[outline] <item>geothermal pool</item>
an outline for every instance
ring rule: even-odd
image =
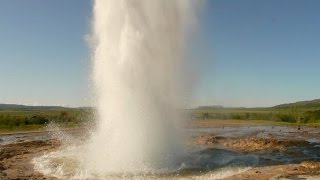
[[[76,179],[86,179],[107,178],[118,179],[125,178],[138,178],[136,179],[145,178],[147,179],[152,178],[182,178],[191,177],[204,178],[209,176],[211,177],[222,178],[244,171],[257,164],[258,160],[256,156],[241,154],[241,153],[221,148],[209,148],[204,146],[194,145],[186,145],[186,150],[180,160],[175,157],[167,157],[170,158],[174,158],[176,162],[170,167],[155,169],[148,169],[148,167],[132,173],[115,173],[97,174],[91,173],[85,169],[87,167],[81,167],[83,154],[87,151],[85,144],[88,144],[85,142],[77,142],[73,140],[74,145],[67,144],[66,147],[62,147],[61,150],[48,153],[32,160],[36,170],[41,172],[46,175],[61,178],[68,178],[72,177]],[[202,131],[202,129],[192,129],[187,130],[189,135],[192,134],[196,135]],[[64,137],[68,137],[68,135],[64,135]],[[229,131],[226,128],[226,133]]]
[[[140,172],[132,173],[94,174],[87,170],[85,166],[81,166],[82,162],[80,162],[86,150],[86,141],[91,138],[80,129],[72,131],[50,132],[1,135],[1,145],[4,147],[16,144],[18,149],[26,149],[28,143],[39,142],[49,142],[58,138],[61,143],[58,147],[47,148],[41,152],[34,152],[30,159],[32,171],[39,172],[47,178],[54,177],[62,179],[138,179],[236,179],[243,178],[245,173],[252,178],[265,175],[266,179],[287,173],[294,169],[298,169],[287,176],[292,178],[300,176],[316,177],[320,170],[310,171],[306,169],[301,170],[301,163],[311,161],[320,161],[320,129],[311,127],[301,127],[301,130],[297,130],[297,127],[275,126],[257,126],[249,125],[247,126],[200,127],[186,128],[184,132],[188,137],[185,143],[187,152],[179,159],[175,158],[176,164],[170,167],[155,169],[144,169]],[[258,138],[263,138],[265,144],[271,139],[281,140],[280,144],[274,144],[275,147],[284,143],[289,142],[287,149],[268,149],[268,146],[248,152],[225,145],[230,140],[235,140],[238,142],[248,138],[253,142]],[[216,138],[219,141],[202,141],[209,135]],[[19,169],[19,163],[11,169],[11,173],[15,168]],[[248,144],[247,149],[256,144]],[[283,172],[278,172],[277,169],[283,169]],[[272,169],[272,173],[268,171],[268,167]],[[22,161],[17,158],[16,161]],[[25,177],[21,175],[16,177]]]

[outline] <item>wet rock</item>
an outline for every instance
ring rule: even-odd
[[[226,139],[225,138],[220,136],[217,136],[213,134],[204,134],[202,135],[201,135],[195,138],[194,143],[200,145],[212,145],[216,144],[222,140]]]
[[[301,167],[312,170],[320,170],[320,162],[314,161],[303,161],[300,165]]]
[[[251,152],[264,150],[269,151],[281,151],[286,149],[286,145],[288,145],[288,142],[282,140],[278,140],[274,138],[263,138],[251,137],[253,138],[237,139],[230,140],[224,143],[224,146],[244,152]]]
[[[299,147],[308,145],[308,142],[304,141],[305,140],[289,139],[278,139],[272,136],[268,136],[267,138],[254,137],[250,137],[242,139],[228,139],[230,140],[224,142],[223,144],[227,147],[233,149],[244,152],[254,152],[259,151],[268,152],[285,151],[289,153],[292,152],[297,152],[292,150],[291,146],[292,147]]]

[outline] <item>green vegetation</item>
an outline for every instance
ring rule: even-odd
[[[267,108],[225,108],[221,106],[204,106],[194,109],[181,112],[182,116],[192,116],[193,119],[202,120],[232,120],[232,123],[275,124],[295,124],[299,125],[304,124],[320,126],[320,100],[314,100],[312,101],[305,101],[289,104],[278,105],[278,106]],[[46,126],[52,123],[62,128],[79,127],[86,125],[92,119],[94,110],[91,108],[68,108],[52,106],[34,106],[8,105],[0,104],[0,132],[11,131],[16,131],[37,130]]]
[[[226,108],[214,106],[210,108],[210,107],[206,106],[204,107],[200,107],[196,109],[192,112],[192,116],[196,119],[213,119],[224,120],[228,119],[239,120],[245,120],[249,121],[258,120],[270,121],[270,123],[278,122],[279,123],[283,123],[316,125],[320,125],[320,100],[315,100],[311,101],[305,101],[289,104],[278,105],[278,106],[267,108]]]
[[[78,127],[84,124],[90,120],[93,113],[92,109],[76,108],[49,107],[51,108],[20,108],[12,109],[6,108],[0,109],[0,131],[16,131],[35,130],[46,126],[51,123],[53,123],[61,127],[65,128],[74,127]]]

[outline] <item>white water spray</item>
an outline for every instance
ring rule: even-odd
[[[178,151],[176,129],[177,116],[175,109],[178,103],[177,98],[180,85],[178,79],[183,58],[182,54],[188,16],[190,12],[190,0],[95,0],[94,9],[92,38],[93,48],[94,78],[97,94],[98,116],[99,122],[96,130],[89,145],[87,160],[87,169],[95,173],[127,173],[146,172],[149,168],[168,167],[170,162],[174,162]]]
[[[240,158],[236,153],[230,158],[230,152],[206,150],[197,152],[189,151],[188,155],[180,158],[183,154],[179,145],[179,119],[175,109],[178,107],[182,93],[180,81],[181,70],[184,69],[183,54],[185,33],[190,27],[190,18],[192,14],[191,5],[202,0],[95,0],[93,22],[92,42],[94,70],[93,75],[97,94],[98,120],[97,126],[88,142],[78,136],[67,137],[64,133],[59,133],[58,137],[62,139],[63,145],[58,150],[33,159],[34,168],[45,175],[65,179],[190,179],[221,179],[246,170],[248,167],[242,167],[244,161],[252,162],[252,158],[247,157]],[[203,169],[205,173],[210,169],[218,168],[223,165],[227,165],[238,160],[241,166],[226,168],[205,174],[197,174]],[[193,172],[197,173],[186,175],[179,175],[179,170]],[[211,153],[218,153],[213,157]]]

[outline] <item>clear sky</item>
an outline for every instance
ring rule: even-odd
[[[84,38],[89,30],[91,11],[91,0],[78,0],[74,1],[66,0],[0,0],[0,103],[45,104],[80,106],[85,105],[86,91],[88,82],[89,58],[89,51]]]
[[[195,91],[195,104],[211,105],[216,104],[227,106],[270,106],[285,102],[319,98],[320,84],[317,79],[320,75],[320,1],[313,0],[208,0],[199,16],[199,29],[198,34],[189,46],[188,54],[190,59],[197,64]],[[64,0],[1,0],[0,5],[0,103],[43,104],[78,106],[86,106],[90,97],[88,91],[90,85],[89,80],[90,61],[88,48],[84,39],[89,30],[91,11],[91,0],[68,1]]]

